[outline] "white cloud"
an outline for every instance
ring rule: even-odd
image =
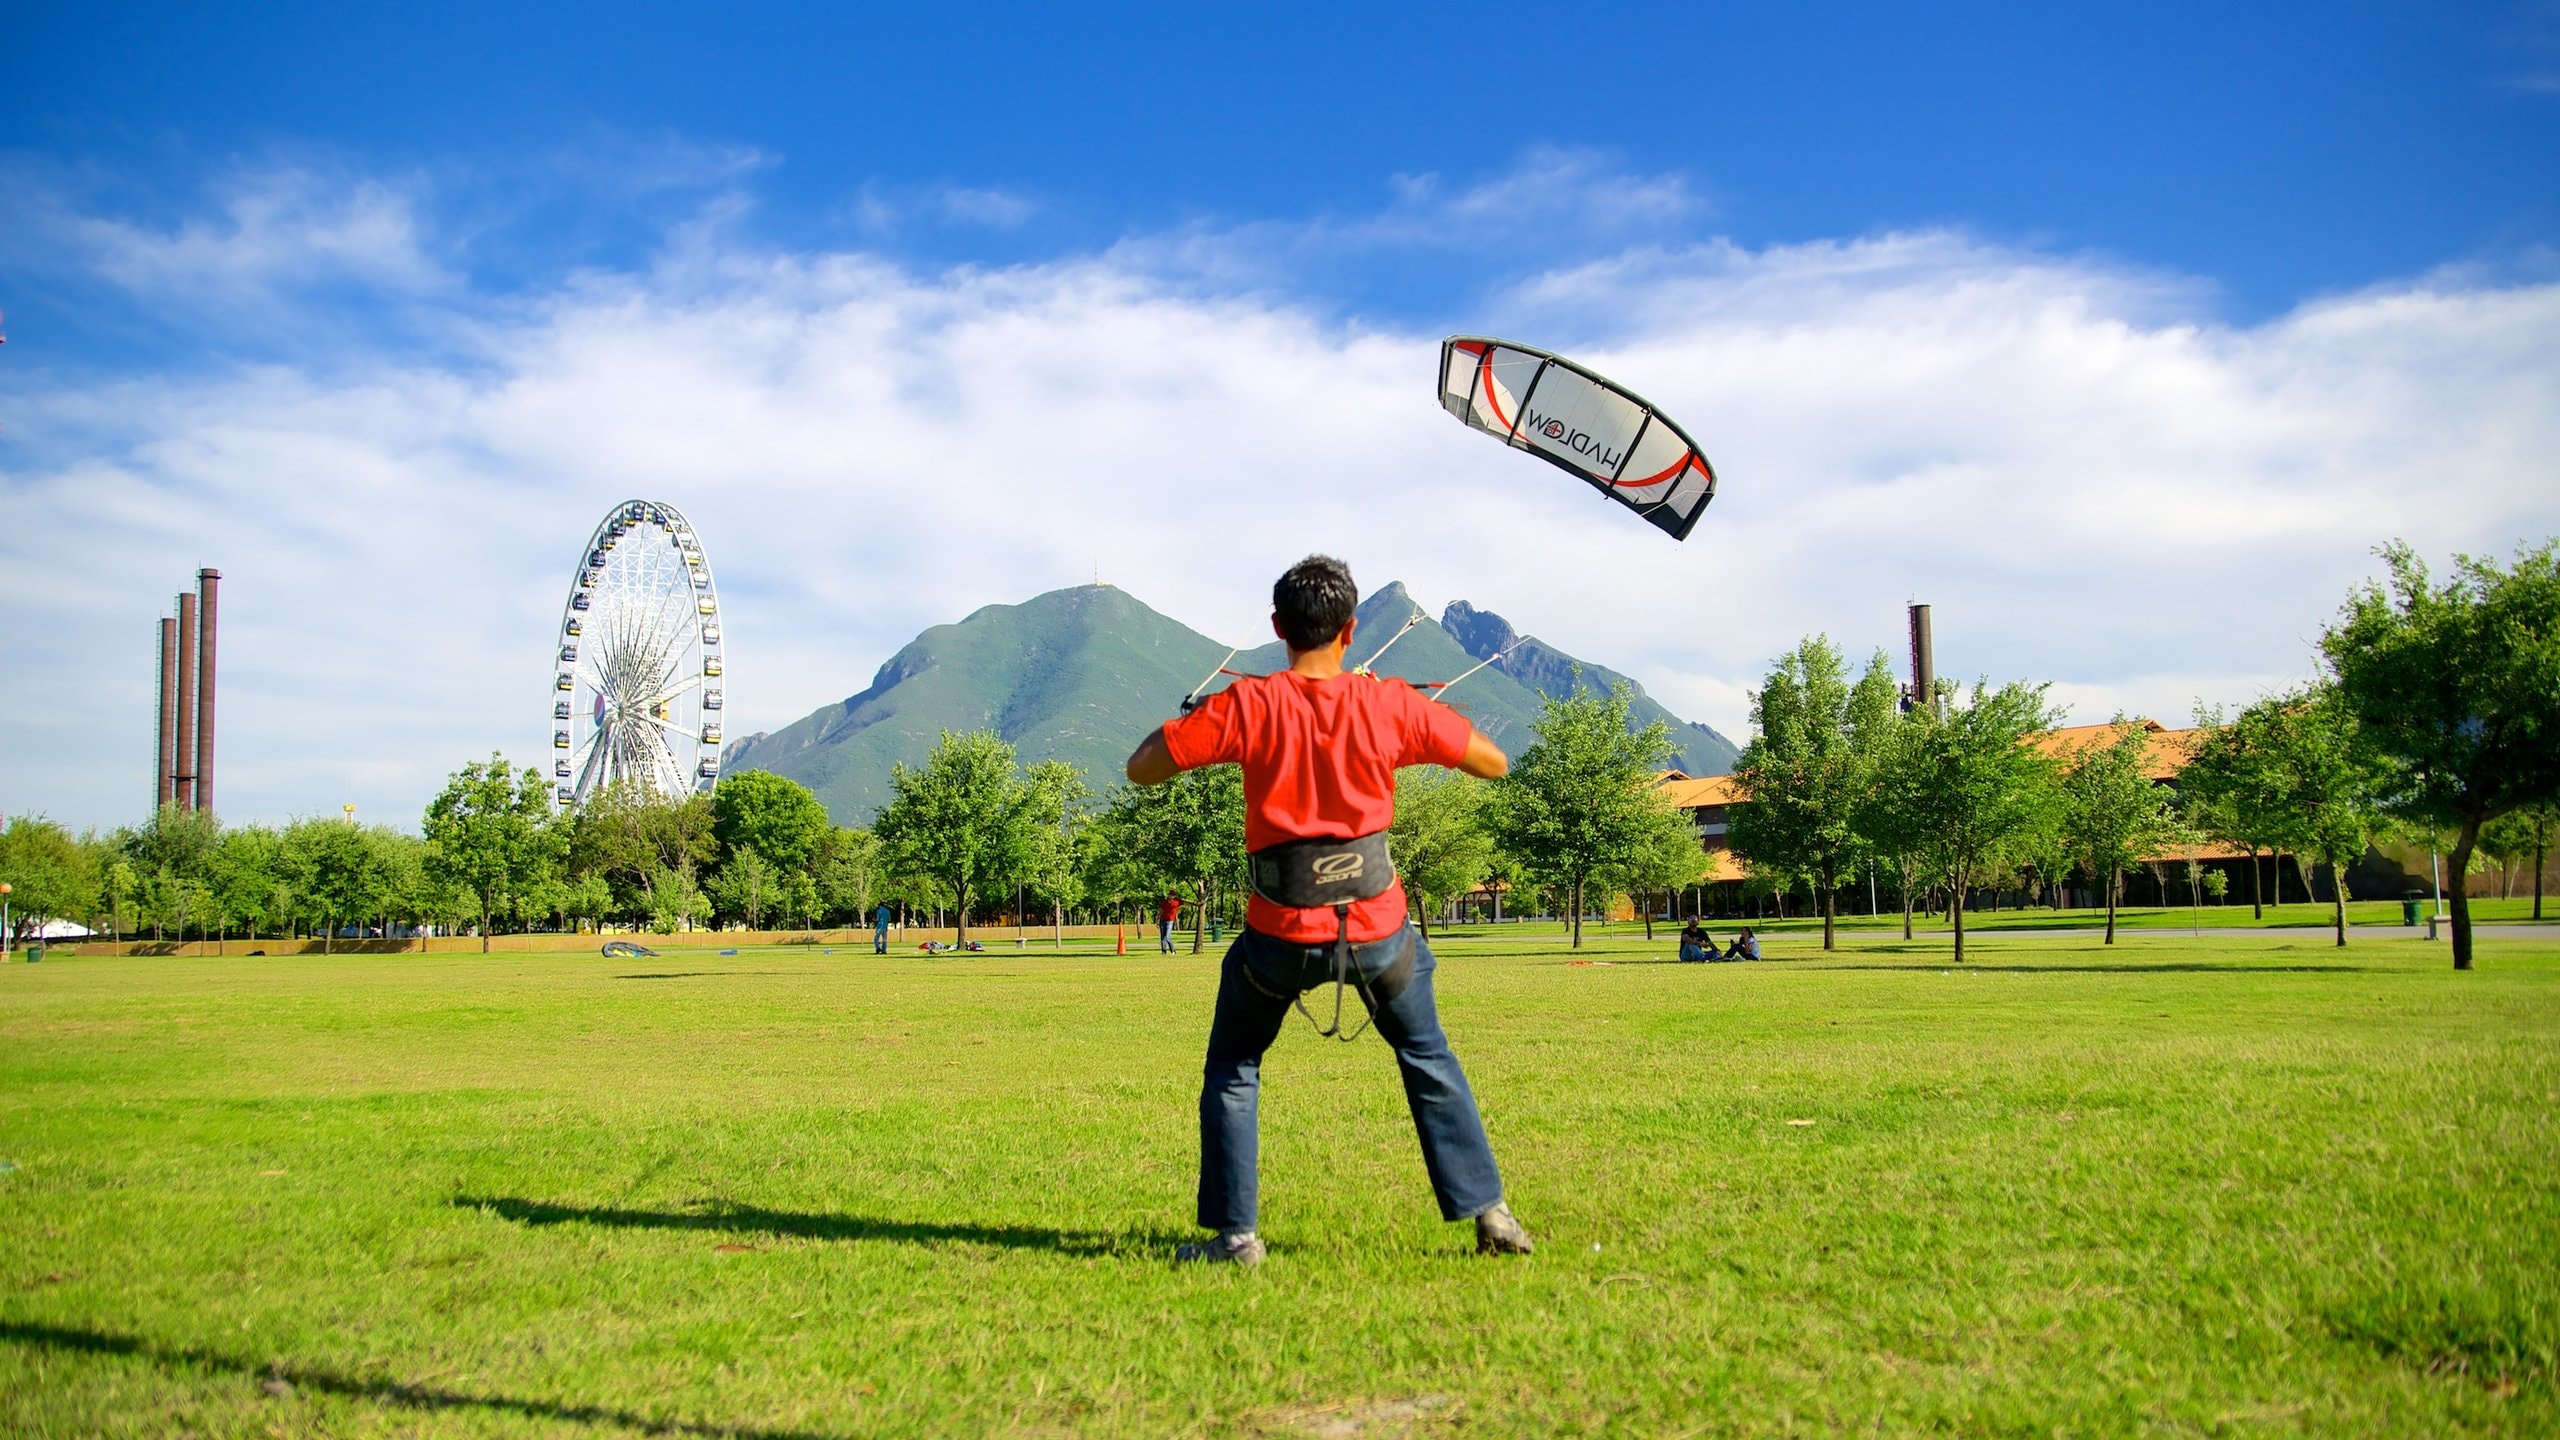
[[[442,299],[475,342],[468,371],[389,353],[183,379],[18,390],[8,428],[54,460],[0,460],[0,676],[0,807],[112,823],[147,806],[154,618],[200,563],[225,570],[222,801],[235,818],[359,806],[406,822],[450,768],[494,746],[531,758],[545,741],[550,635],[582,537],[609,504],[638,495],[682,506],[710,549],[728,612],[732,733],[776,726],[855,690],[918,629],[1093,574],[1213,635],[1256,637],[1272,573],[1313,548],[1343,554],[1371,586],[1402,578],[1428,606],[1464,597],[1573,652],[1633,673],[1675,708],[1736,734],[1765,661],[1808,631],[1899,655],[1904,601],[1933,603],[1941,673],[2050,679],[2082,720],[2124,709],[2180,720],[2194,699],[2242,700],[2311,669],[2317,630],[2385,538],[2493,553],[2560,530],[2547,457],[2560,446],[2560,287],[2425,277],[2240,328],[2211,321],[2192,282],[1929,233],[1768,249],[1634,249],[1489,296],[1482,327],[1550,338],[1678,415],[1719,464],[1723,494],[1681,546],[1542,466],[1462,430],[1432,403],[1436,333],[1335,321],[1286,295],[1208,291],[1146,242],[1044,265],[920,275],[863,255],[760,251],[715,219],[688,230],[646,274],[586,276],[532,307]],[[361,232],[351,199],[300,201],[327,235]],[[235,220],[210,228],[292,253],[290,226]]]
[[[442,287],[450,277],[425,251],[413,196],[403,187],[372,180],[340,183],[304,170],[269,170],[238,176],[224,186],[218,213],[162,229],[119,219],[89,217],[73,224],[74,239],[89,251],[91,262],[105,277],[135,292],[211,307],[266,297],[277,290],[343,280],[386,289],[424,291]]]
[[[876,237],[897,233],[913,223],[995,230],[1012,230],[1024,225],[1040,211],[1036,200],[1004,188],[945,185],[922,187],[892,187],[873,182],[861,187],[846,207],[845,216],[859,231]]]

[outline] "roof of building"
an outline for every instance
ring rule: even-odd
[[[1693,779],[1675,770],[1656,777],[1655,788],[1670,804],[1682,808],[1730,804],[1743,798],[1734,777],[1726,775]]]
[[[2171,730],[2148,718],[2133,722],[2148,734],[2145,775],[2156,782],[2173,779],[2192,758],[2201,733],[2195,729]],[[2066,765],[2084,751],[2113,743],[2117,729],[2113,723],[2061,727],[2038,735],[2030,742]]]

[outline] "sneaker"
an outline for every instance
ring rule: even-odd
[[[1258,1265],[1265,1259],[1265,1245],[1253,1231],[1222,1232],[1215,1240],[1181,1245],[1174,1254],[1177,1262],[1231,1263],[1246,1266]]]
[[[1504,1202],[1497,1202],[1492,1208],[1476,1216],[1477,1253],[1487,1255],[1532,1253],[1534,1246],[1529,1234]]]

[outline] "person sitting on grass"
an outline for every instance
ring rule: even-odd
[[[1312,555],[1289,569],[1273,587],[1273,627],[1288,649],[1287,669],[1234,683],[1151,733],[1127,760],[1126,777],[1139,787],[1163,784],[1188,768],[1240,764],[1252,890],[1244,928],[1225,954],[1207,1048],[1199,1109],[1202,1143],[1196,1219],[1215,1239],[1178,1248],[1178,1260],[1258,1264],[1266,1249],[1257,1235],[1259,1064],[1303,992],[1333,981],[1336,1019],[1327,1034],[1342,1034],[1342,991],[1357,986],[1358,1004],[1393,1050],[1443,1220],[1474,1219],[1479,1254],[1527,1254],[1533,1242],[1505,1203],[1502,1182],[1471,1089],[1435,1012],[1433,952],[1408,922],[1406,896],[1385,849],[1399,767],[1430,763],[1489,780],[1507,772],[1507,756],[1461,714],[1403,683],[1344,670],[1359,593],[1346,565]]]
[[[1679,959],[1683,962],[1705,962],[1716,958],[1717,952],[1711,936],[1700,919],[1693,917],[1679,934]]]
[[[1760,946],[1751,928],[1743,927],[1738,938],[1727,951],[1723,958],[1728,961],[1757,960],[1761,958]]]

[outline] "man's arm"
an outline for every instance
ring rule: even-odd
[[[1479,730],[1471,728],[1465,751],[1458,767],[1462,772],[1480,779],[1499,778],[1508,772],[1507,755]],[[1137,759],[1133,756],[1131,763],[1132,779],[1136,778]]]
[[[1131,782],[1142,787],[1156,785],[1174,778],[1181,770],[1173,759],[1165,740],[1163,727],[1159,726],[1142,741],[1126,762],[1125,773]]]

